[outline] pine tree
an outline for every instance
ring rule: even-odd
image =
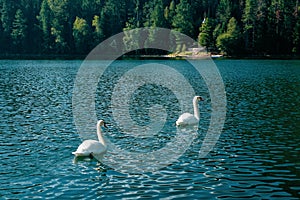
[[[14,12],[14,6],[12,2],[13,1],[7,0],[2,0],[1,11],[1,20],[4,34],[10,34],[12,27],[12,23],[14,14],[11,12]]]
[[[182,32],[194,38],[198,37],[200,44],[205,45],[211,48],[217,40],[223,44],[233,39],[226,29],[230,18],[234,17],[241,28],[243,38],[243,42],[238,41],[240,47],[242,43],[249,53],[262,54],[289,54],[293,52],[299,52],[299,5],[299,0],[155,0],[151,1],[143,0],[121,0],[117,1],[111,0],[21,0],[17,1],[7,0],[0,0],[0,53],[12,53],[22,49],[14,47],[18,46],[30,53],[49,53],[53,54],[72,53],[74,48],[78,54],[79,40],[74,38],[78,34],[83,34],[78,30],[72,28],[77,17],[85,20],[87,25],[83,26],[90,31],[85,38],[89,38],[89,42],[94,44],[86,43],[81,49],[96,45],[104,39],[122,31],[145,26],[150,27],[164,27]],[[141,38],[138,33],[132,33],[124,38],[125,43],[132,45],[129,41],[140,41],[135,38]],[[201,25],[204,18],[214,21],[213,30],[207,25]],[[26,21],[24,27],[19,26],[24,22],[16,17],[17,10],[21,10],[23,17]],[[159,34],[150,30],[148,40],[155,41]],[[202,27],[200,31],[196,29]],[[23,38],[22,40],[16,38]]]
[[[237,23],[236,19],[232,17],[229,21],[227,27],[227,31],[224,33],[218,36],[217,41],[217,46],[222,52],[227,54],[230,55],[234,55],[240,53],[239,50],[240,50],[241,42],[241,33]]]
[[[123,38],[123,45],[124,51],[131,51],[135,49],[143,48],[145,40],[143,39],[145,35],[141,35],[141,32],[137,30],[132,30],[138,28],[140,28],[143,24],[143,20],[146,19],[142,17],[144,5],[143,4],[142,0],[134,0],[134,3],[131,11],[129,14],[128,19],[125,24],[125,26],[122,31],[125,31],[125,35]],[[134,52],[129,52],[132,53],[138,54],[140,50],[135,50]],[[142,37],[143,41],[141,43],[141,39]]]
[[[121,8],[122,5],[118,2],[111,0],[107,0],[101,12],[100,19],[100,27],[101,27],[104,38],[107,38],[118,33],[122,31],[123,24],[122,23],[123,20],[121,18],[120,11],[122,7]]]
[[[9,52],[10,51],[12,40],[11,42],[11,37],[12,23],[14,18],[15,10],[14,6],[13,1],[9,0],[1,0],[0,9],[0,13],[2,28],[2,39],[1,48],[5,51]]]
[[[214,20],[209,18],[205,18],[200,29],[200,32],[198,37],[198,41],[200,45],[205,46],[209,51],[209,48],[214,47],[214,38],[213,34],[214,28]]]
[[[215,14],[216,16],[216,11],[218,4],[219,0],[203,0],[203,4],[205,8],[205,16],[210,18],[214,18],[216,17]]]
[[[270,40],[270,33],[268,29],[268,6],[267,1],[263,0],[257,0],[257,12],[256,23],[255,31],[256,29],[255,40],[255,48],[256,52],[261,53],[259,54],[264,54],[268,53],[269,44],[273,42],[273,41]]]
[[[220,23],[220,31],[223,32],[226,30],[226,26],[228,22],[231,17],[231,4],[229,0],[220,0],[220,3],[218,4],[216,16],[218,23],[219,25]]]
[[[84,19],[77,17],[76,18],[73,24],[73,35],[75,43],[76,51],[78,53],[87,53],[90,47],[89,43],[90,39],[89,35],[90,31],[89,27],[85,19]]]
[[[172,26],[172,22],[174,15],[175,17],[176,11],[175,13],[176,6],[174,0],[171,1],[169,6],[165,7],[164,14],[164,16],[166,20],[168,25],[167,27],[170,28]]]
[[[193,36],[194,32],[193,21],[191,7],[187,0],[180,0],[180,2],[176,7],[176,14],[173,18],[172,23],[173,29],[189,36]]]
[[[51,20],[52,18],[51,11],[48,4],[47,0],[43,0],[41,6],[39,14],[37,17],[38,20],[40,24],[40,28],[42,31],[42,36],[43,40],[42,45],[43,47],[41,48],[43,52],[48,52],[51,48],[52,42],[54,41],[51,41]]]
[[[295,9],[294,15],[296,19],[296,22],[294,27],[293,40],[293,47],[292,52],[295,53],[300,54],[300,16],[299,18],[300,10],[300,6],[298,0],[296,0]]]
[[[102,41],[104,40],[104,36],[100,21],[100,17],[97,15],[95,15],[92,21],[92,26],[94,27],[94,31],[93,36],[94,34],[95,45],[96,45]]]
[[[269,11],[268,19],[268,23],[269,29],[271,33],[271,38],[273,42],[271,43],[270,47],[271,53],[276,54],[280,53],[281,50],[282,36],[283,24],[283,0],[271,0],[271,5],[269,6],[268,13]]]
[[[282,43],[281,49],[282,53],[281,54],[291,53],[293,48],[293,39],[294,27],[296,23],[295,12],[295,1],[289,0],[291,1],[284,1],[283,4],[283,15],[284,13],[283,22],[283,29],[281,30],[282,34],[281,34],[283,42]]]
[[[101,10],[105,3],[105,1],[99,0],[73,0],[73,5],[75,4],[76,5],[76,6],[72,6],[74,11],[75,15],[85,19],[87,22],[91,22],[94,18],[95,15],[99,15]],[[77,2],[77,5],[75,3]]]
[[[54,40],[53,45],[54,50],[55,48],[55,53],[68,53],[72,49],[72,23],[73,25],[72,17],[70,14],[72,4],[72,0],[66,0],[62,1],[58,0],[47,0],[47,2],[51,12],[51,32],[51,36]]]
[[[243,20],[244,25],[245,41],[246,49],[252,52],[254,50],[255,46],[256,22],[257,5],[257,1],[255,0],[246,0],[245,5],[245,7],[242,22]]]
[[[147,17],[146,16],[146,20],[144,24],[145,27],[166,27],[166,20],[164,16],[163,1],[161,0],[155,0],[153,1],[148,3],[146,8],[144,9]]]
[[[13,28],[11,33],[11,37],[15,48],[15,52],[25,52],[25,40],[27,33],[26,34],[27,28],[27,23],[23,13],[22,10],[18,9],[16,12],[15,17],[13,23]]]
[[[161,38],[164,33],[160,33],[162,31],[156,28],[167,27],[167,22],[164,16],[163,0],[154,0],[153,2],[146,4],[145,5],[145,12],[149,13],[144,24],[145,26],[150,28],[147,34],[147,39],[145,42],[145,47],[154,46],[158,47],[160,46],[166,48],[168,44],[168,39],[166,38],[165,40]],[[157,50],[151,49],[146,49],[144,50],[146,54],[156,54],[161,52],[160,50],[156,49]]]

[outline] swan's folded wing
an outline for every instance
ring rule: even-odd
[[[104,153],[106,151],[106,147],[102,144],[99,142],[95,140],[85,140],[77,149],[75,152],[71,152],[76,156],[89,156],[91,153],[98,154]]]
[[[179,126],[186,125],[190,125],[197,124],[198,122],[198,120],[194,117],[195,116],[189,113],[185,113],[181,115],[176,122],[176,125]]]

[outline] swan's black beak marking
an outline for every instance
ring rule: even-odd
[[[102,125],[106,128],[108,128],[106,123],[105,123]]]

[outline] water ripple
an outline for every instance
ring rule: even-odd
[[[149,198],[172,199],[239,199],[243,198],[260,199],[299,199],[300,165],[299,159],[300,149],[300,120],[299,61],[271,61],[225,60],[216,61],[226,85],[228,102],[226,123],[222,135],[212,152],[206,158],[199,158],[198,153],[209,124],[210,114],[209,96],[205,88],[199,88],[198,92],[204,95],[208,100],[201,109],[202,125],[190,148],[175,162],[156,172],[143,174],[123,174],[93,160],[83,160],[74,164],[71,152],[75,150],[81,141],[73,122],[71,101],[73,85],[80,61],[4,61],[0,62],[0,157],[0,173],[1,177],[0,198],[9,199],[84,199],[121,198],[126,199]],[[148,152],[162,147],[174,137],[174,125],[178,111],[177,107],[169,115],[164,130],[153,139],[136,139],[125,135],[111,124],[104,132],[113,142],[125,149],[138,152]],[[111,121],[110,104],[104,103],[103,98],[111,99],[111,89],[122,74],[132,66],[139,65],[141,61],[118,61],[107,72],[106,88],[99,88],[99,92],[103,91],[103,96],[97,97],[97,115]],[[193,81],[200,79],[186,69],[183,61],[159,61],[174,67]],[[134,120],[141,124],[147,121],[148,109],[139,109],[133,100]],[[165,89],[164,94],[156,95],[167,109],[179,102]],[[133,94],[138,97],[147,87],[151,87],[155,95],[160,88],[146,86]],[[155,99],[148,99],[145,104]]]

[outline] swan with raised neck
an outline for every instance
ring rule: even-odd
[[[188,113],[184,113],[180,116],[176,122],[177,127],[178,126],[193,125],[197,125],[199,121],[200,117],[200,115],[198,103],[199,101],[203,101],[203,98],[200,96],[195,96],[193,99],[193,106],[194,114]]]

